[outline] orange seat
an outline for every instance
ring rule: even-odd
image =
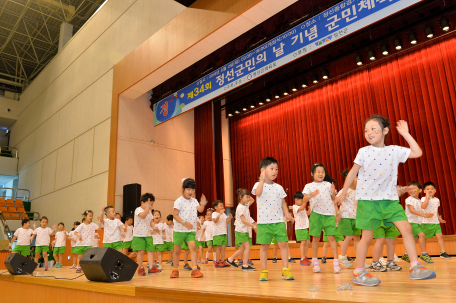
[[[5,211],[9,210],[6,208],[8,207],[1,206],[0,207],[0,212]]]
[[[6,201],[6,205],[9,207],[10,206],[14,206],[14,200],[12,199],[7,199]]]
[[[15,206],[18,207],[23,207],[23,204],[22,199],[16,199],[15,202]]]
[[[16,208],[17,207],[12,206],[8,206],[8,209],[6,210],[11,211],[15,211],[13,212],[17,211]]]
[[[24,219],[29,219],[28,215],[26,214],[24,214]]]
[[[4,206],[6,203],[5,204],[5,199],[4,198],[0,198],[0,206]]]
[[[22,207],[17,207],[17,211],[18,211],[22,213],[26,212],[24,211],[26,210]]]

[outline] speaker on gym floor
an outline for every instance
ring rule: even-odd
[[[32,274],[33,272],[36,268],[38,264],[29,258],[18,253],[11,253],[6,259],[4,263],[7,269],[11,275],[21,275]]]
[[[134,212],[136,208],[141,206],[140,198],[141,194],[141,185],[136,183],[132,184],[128,184],[123,186],[123,217],[132,216],[134,216]]]
[[[135,273],[139,265],[127,256],[109,247],[102,247],[100,248],[91,248],[86,250],[80,261],[80,265],[87,279],[92,281],[107,282],[122,282],[131,280]]]

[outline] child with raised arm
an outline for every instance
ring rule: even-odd
[[[341,195],[336,198],[336,202],[340,203],[345,199],[348,189],[358,174],[358,182],[356,190],[356,197],[358,201],[357,210],[356,227],[362,229],[362,237],[358,245],[356,253],[356,266],[353,276],[353,283],[365,286],[377,286],[381,281],[368,273],[364,268],[367,251],[372,240],[374,231],[381,226],[382,222],[386,227],[395,225],[402,234],[404,247],[411,260],[410,279],[414,280],[431,279],[436,277],[435,272],[427,269],[418,263],[415,242],[412,232],[412,228],[400,203],[396,188],[398,176],[398,167],[400,163],[405,163],[408,158],[417,158],[421,156],[422,152],[418,144],[410,134],[406,122],[401,120],[397,124],[397,130],[409,144],[410,148],[398,146],[385,146],[385,141],[391,126],[388,118],[375,114],[364,122],[365,139],[370,145],[360,149],[355,159],[354,164],[347,177]]]
[[[63,267],[62,262],[63,264],[63,256],[65,252],[66,242],[66,241],[68,234],[65,229],[63,221],[58,224],[58,230],[59,230],[55,235],[55,241],[54,250],[53,254],[55,255],[56,263],[53,267],[55,268],[59,268]]]
[[[148,259],[148,261],[154,263],[155,260],[157,260],[157,267],[161,270],[163,269],[162,265],[162,261],[163,253],[165,250],[164,239],[163,239],[166,226],[162,221],[161,216],[161,212],[158,210],[154,210],[153,216],[154,215],[153,219],[151,223],[151,233],[153,240],[153,246],[152,250],[154,253],[154,258],[151,260]]]
[[[309,220],[307,215],[306,206],[307,203],[304,203],[303,199],[304,197],[301,191],[294,194],[294,200],[295,204],[293,206],[293,213],[295,221],[296,242],[300,242],[300,255],[301,253],[300,261],[300,265],[305,266],[309,266],[310,262],[306,256],[308,249],[308,240],[310,239],[309,232],[308,227],[309,229]]]
[[[138,276],[144,276],[146,275],[143,263],[145,251],[146,252],[149,263],[148,273],[153,274],[162,272],[152,263],[153,257],[153,239],[150,233],[151,223],[153,216],[151,212],[155,199],[154,195],[150,193],[145,193],[140,198],[141,206],[136,208],[134,215],[134,227],[132,245],[133,251],[137,252],[137,262],[139,266],[138,271]]]
[[[45,266],[45,271],[49,270],[48,269],[48,255],[50,240],[50,236],[54,235],[56,231],[56,224],[53,225],[52,229],[47,227],[48,221],[47,217],[43,216],[40,221],[40,227],[36,229],[36,224],[34,221],[33,225],[35,229],[31,238],[31,242],[36,235],[36,241],[35,245],[36,247],[35,254],[36,252],[35,259],[36,264],[40,258],[40,253],[42,253],[44,258]]]
[[[9,242],[9,247],[12,247],[13,243],[17,238],[17,243],[12,252],[15,253],[19,253],[24,256],[29,256],[30,254],[30,247],[31,239],[33,232],[33,231],[30,227],[30,220],[28,219],[23,219],[21,223],[22,223],[22,228],[20,228],[16,230],[12,239],[10,243]]]
[[[68,235],[69,238],[71,243],[71,258],[73,261],[73,265],[69,268],[72,269],[76,269],[77,267],[77,255],[75,252],[75,247],[77,239],[77,238],[74,233],[76,228],[81,224],[79,221],[75,221],[73,224],[73,228]]]
[[[434,183],[430,182],[426,182],[423,187],[424,189],[424,193],[426,196],[421,198],[423,211],[427,214],[433,214],[433,216],[423,218],[421,226],[427,240],[435,235],[437,238],[440,249],[440,257],[444,259],[451,259],[449,255],[445,251],[444,242],[441,228],[440,224],[446,223],[438,213],[438,208],[440,205],[440,200],[434,196],[436,192],[436,188]]]
[[[221,268],[230,266],[225,259],[225,253],[227,244],[227,224],[232,220],[232,215],[227,216],[225,212],[224,203],[220,200],[215,200],[212,204],[215,211],[212,215],[212,219],[214,223],[213,244],[216,245],[216,256],[217,261],[215,267]]]
[[[282,274],[282,278],[288,280],[295,280],[288,265],[288,238],[285,223],[283,219],[284,215],[291,218],[285,198],[287,196],[282,186],[272,181],[277,178],[278,172],[278,161],[270,156],[261,160],[260,165],[260,171],[259,182],[256,182],[252,190],[252,195],[256,195],[257,205],[257,243],[261,244],[260,253],[260,258],[262,270],[260,276],[260,281],[268,281],[268,272],[267,268],[268,250],[274,236],[277,240],[280,250],[283,267]]]
[[[132,245],[133,235],[133,230],[134,228],[132,224],[133,224],[133,217],[129,216],[128,216],[125,221],[124,226],[125,232],[125,236],[122,241],[122,253],[126,255],[128,255],[128,252]]]
[[[185,178],[182,182],[182,196],[177,199],[174,203],[174,212],[173,216],[174,224],[173,236],[174,244],[174,256],[173,260],[174,266],[170,278],[179,278],[179,273],[178,269],[181,250],[184,243],[188,245],[191,254],[192,266],[191,278],[200,278],[204,276],[197,267],[197,253],[195,240],[197,224],[197,214],[203,212],[207,201],[206,197],[202,194],[201,201],[201,205],[195,198],[191,197],[195,194],[196,186],[196,182],[190,178]]]
[[[90,210],[86,210],[83,214],[84,219],[82,224],[81,224],[75,229],[74,234],[77,238],[75,246],[74,252],[77,256],[77,262],[76,273],[80,273],[82,270],[79,263],[83,255],[87,249],[92,248],[96,232],[99,228],[98,225],[92,222],[93,218],[93,212]]]
[[[235,239],[236,245],[240,245],[240,249],[237,251],[230,257],[226,261],[229,265],[238,269],[238,265],[234,261],[236,257],[243,255],[242,271],[255,271],[256,269],[252,267],[248,264],[250,253],[250,246],[248,228],[249,226],[255,229],[257,225],[250,223],[250,213],[249,209],[250,205],[254,202],[254,199],[250,196],[250,192],[246,189],[237,189],[238,199],[238,205],[236,209],[235,226]]]
[[[336,228],[336,213],[338,212],[338,208],[334,201],[336,192],[334,183],[336,183],[336,181],[330,177],[325,167],[320,163],[316,163],[311,168],[311,175],[314,181],[306,185],[303,190],[304,199],[303,199],[304,203],[310,202],[312,213],[309,220],[309,232],[312,237],[312,252],[313,256],[312,259],[313,271],[317,273],[322,271],[317,257],[319,238],[320,240],[321,231],[323,230],[327,236],[334,257],[333,264],[333,273],[340,273],[341,269],[337,251],[337,243],[335,237],[337,231]]]
[[[116,218],[116,214],[115,210],[113,206],[102,207],[101,215],[98,217],[98,221],[100,224],[100,226],[104,228],[103,245],[105,247],[109,247],[121,252],[122,252],[122,236],[125,237],[125,229],[123,224],[120,220]],[[105,214],[107,218],[103,218]]]
[[[164,241],[165,246],[165,250],[166,252],[167,250],[169,259],[168,258],[167,264],[171,263],[173,267],[173,263],[174,246],[173,241],[173,230],[174,226],[173,221],[173,215],[171,214],[167,216],[166,220],[166,224],[164,232],[165,236]]]

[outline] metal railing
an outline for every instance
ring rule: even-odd
[[[13,158],[18,158],[18,149],[13,147],[5,146],[0,146],[0,152],[3,151],[10,151]]]
[[[17,189],[15,192],[15,199],[19,198],[23,200],[21,201],[29,201],[30,193],[30,191],[26,189]],[[27,195],[22,197],[19,197],[18,195],[18,191],[26,191],[27,193]]]
[[[5,190],[5,194],[5,195],[0,195],[0,198],[5,198],[5,201],[9,196],[9,198],[14,199],[14,195],[15,193],[13,188],[9,188],[4,187],[0,188],[0,192],[1,190]],[[7,192],[6,190],[11,190],[11,195],[6,195]]]
[[[29,220],[34,221],[39,221],[40,219],[40,214],[37,212],[23,212],[23,213],[16,211],[0,211],[0,221],[4,228],[4,232],[7,236],[10,241],[12,237],[11,231],[7,223],[7,220],[11,220],[11,214],[19,213],[19,220],[23,220],[25,218],[25,214],[27,214],[29,218]],[[5,214],[9,216],[5,217]],[[18,219],[14,219],[12,220],[16,220]]]

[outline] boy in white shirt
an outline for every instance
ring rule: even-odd
[[[260,276],[260,281],[268,281],[268,272],[267,268],[268,250],[273,237],[276,238],[280,249],[283,265],[282,278],[288,280],[294,280],[288,265],[288,240],[286,228],[283,218],[284,215],[291,218],[285,198],[287,196],[282,186],[272,181],[276,179],[278,172],[278,161],[270,156],[261,160],[260,165],[260,169],[261,173],[259,178],[259,182],[255,183],[252,190],[252,195],[256,195],[257,205],[257,243],[261,245],[260,254],[260,258],[262,269]]]
[[[53,254],[54,254],[56,260],[56,264],[52,267],[56,268],[60,268],[64,265],[62,265],[63,260],[63,256],[65,252],[66,243],[66,239],[68,235],[68,234],[64,228],[64,224],[65,223],[61,222],[57,225],[59,230],[55,235],[55,242]]]
[[[434,182],[426,182],[423,187],[426,196],[421,198],[422,204],[422,209],[426,214],[430,213],[434,216],[423,218],[421,226],[427,240],[435,235],[437,238],[440,249],[440,257],[444,259],[451,259],[449,255],[445,252],[444,243],[441,227],[440,228],[440,223],[446,223],[438,213],[438,208],[440,205],[440,200],[434,196],[436,192],[436,188]]]
[[[150,233],[150,229],[153,216],[151,212],[153,205],[155,201],[155,197],[150,193],[144,193],[140,198],[141,206],[137,208],[134,213],[134,225],[133,238],[132,243],[133,251],[137,252],[137,262],[139,266],[138,271],[138,276],[145,276],[145,270],[143,266],[143,260],[144,254],[147,250],[147,256],[148,260],[153,260],[153,239]],[[152,274],[161,272],[161,270],[156,267],[152,264],[149,264],[148,274]]]
[[[122,236],[125,237],[125,229],[122,222],[116,218],[116,214],[115,210],[113,206],[102,207],[101,215],[98,218],[98,222],[100,223],[100,227],[104,228],[103,243],[103,247],[109,247],[121,252],[122,252]],[[107,218],[103,218],[105,214]]]
[[[215,200],[212,204],[215,211],[212,214],[212,219],[214,223],[213,244],[217,246],[216,251],[216,257],[217,261],[215,267],[218,268],[229,267],[230,265],[226,262],[225,257],[225,253],[227,244],[227,224],[232,220],[232,213],[228,216],[226,215],[224,205],[221,200]]]
[[[307,259],[306,254],[308,250],[308,240],[310,239],[309,232],[308,227],[309,229],[309,221],[307,216],[306,203],[303,202],[304,195],[300,192],[295,192],[294,197],[295,205],[293,205],[293,213],[295,221],[295,225],[296,241],[301,242],[300,247],[301,257],[300,261],[300,265],[305,266],[309,266],[311,262]]]
[[[56,224],[53,225],[52,229],[47,227],[48,221],[47,217],[43,216],[40,221],[40,227],[36,229],[36,224],[34,221],[33,225],[35,229],[31,238],[31,242],[36,235],[36,240],[35,247],[36,245],[35,254],[36,252],[35,259],[36,264],[40,258],[40,254],[42,252],[45,263],[45,271],[49,270],[48,269],[48,256],[47,252],[49,251],[50,237],[55,234]]]
[[[13,243],[17,238],[17,243],[12,252],[15,253],[19,253],[24,256],[29,256],[30,254],[30,249],[31,237],[33,233],[33,231],[30,227],[30,221],[29,219],[26,219],[22,220],[22,228],[20,228],[16,230],[12,239],[8,247],[12,247]]]

